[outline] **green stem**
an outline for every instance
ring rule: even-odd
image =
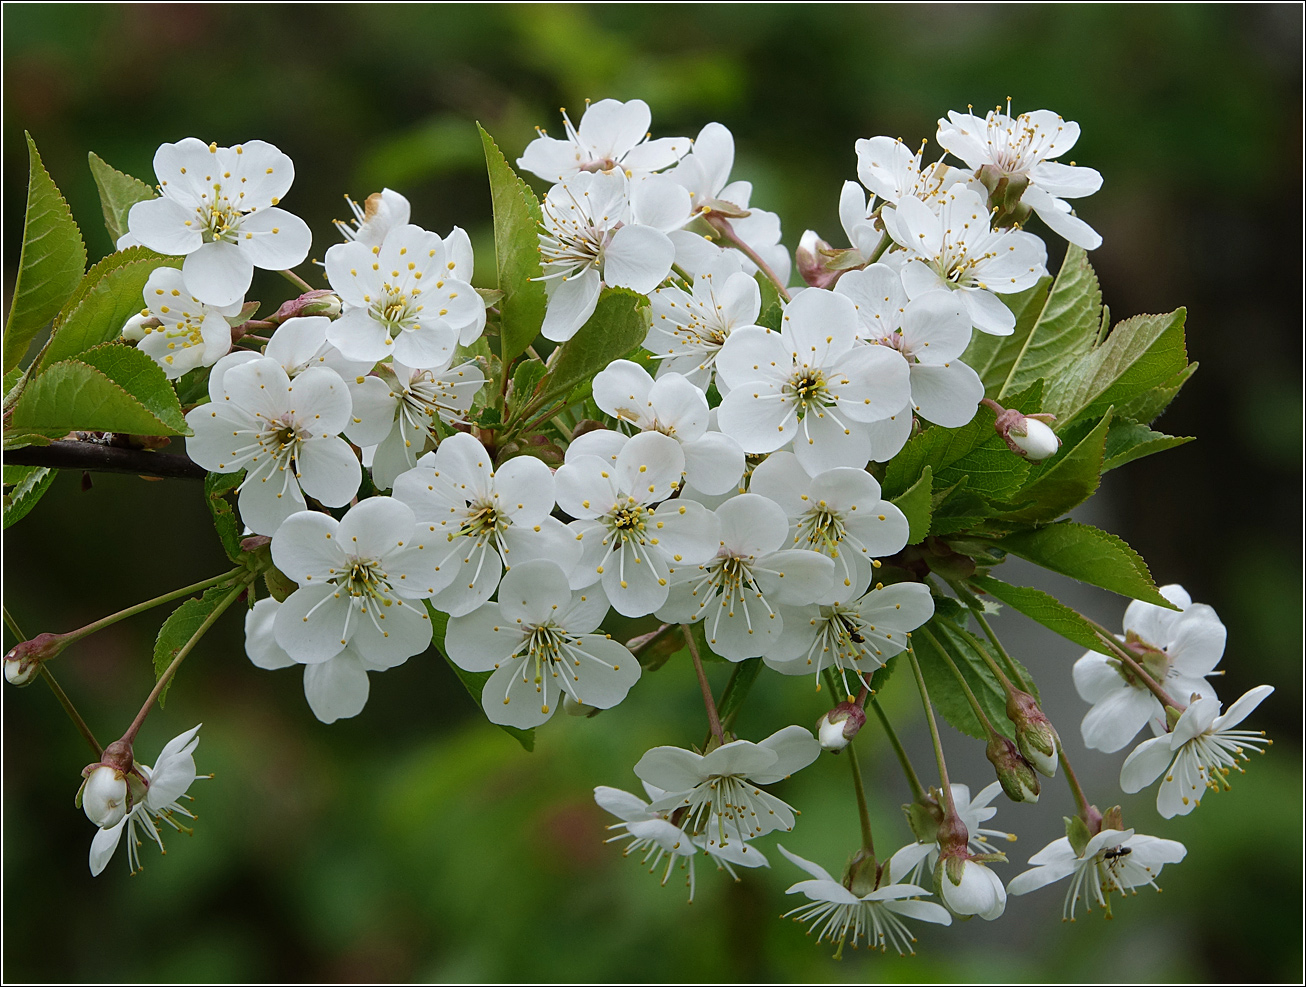
[[[997,732],[955,662],[931,631],[926,627],[921,627],[919,631],[941,655],[953,673],[961,687],[973,711],[990,740]]]
[[[723,732],[728,733],[732,730],[734,722],[742,708],[748,693],[758,676],[760,669],[760,659],[747,659],[734,665],[731,676],[723,692],[720,707],[727,710],[722,720]]]
[[[311,285],[298,275],[290,270],[282,270],[277,272],[305,292],[314,290]]]
[[[1063,745],[1058,744],[1058,751],[1059,759],[1069,786],[1075,799],[1079,814],[1086,824],[1090,822],[1089,803],[1064,751]]]
[[[1164,706],[1169,706],[1181,712],[1187,708],[1185,704],[1177,701],[1167,693],[1163,687],[1138,663],[1135,657],[1119,645],[1112,634],[1092,620],[1084,618],[1097,632],[1097,636],[1130,671],[1140,679],[1144,684]]]
[[[870,697],[869,704],[876,714],[893,748],[901,766],[913,796],[914,801],[923,802],[926,794],[923,786],[910,761],[908,756],[895,731],[876,698]]]
[[[957,628],[957,633],[961,634],[970,645],[988,666],[998,680],[1008,698],[1016,691],[1016,687],[1002,668],[978,639],[968,631],[963,628]]]
[[[941,783],[941,788],[944,798],[948,815],[956,817],[956,812],[937,723],[922,672],[918,661],[912,648],[908,648],[907,652],[917,684],[918,690],[926,713]]]
[[[872,830],[862,775],[855,750],[855,737],[846,748],[853,777],[853,784],[858,809],[863,848],[873,856],[874,851]],[[836,693],[838,683],[831,668],[823,671],[832,694]]]
[[[954,589],[958,591],[959,596],[968,607],[984,633],[1000,656],[1007,667],[1012,677],[1024,692],[1032,692],[1032,684],[1021,671],[1019,667],[1002,644],[984,615],[978,600],[967,591],[963,597],[963,588],[954,584]]]
[[[105,617],[63,636],[65,646],[91,635],[117,622],[157,606],[208,588],[222,584],[245,570],[238,568],[228,572],[164,594]]]
[[[737,235],[728,220],[724,217],[709,219],[709,223],[734,247],[744,253],[775,286],[783,299],[787,302],[792,300],[790,293],[787,288],[763,258]]]
[[[137,733],[148,715],[155,701],[174,675],[179,666],[226,609],[247,589],[255,577],[252,573],[248,578],[242,580],[215,608],[178,652],[176,656],[160,676],[133,722],[124,734],[122,739],[129,744],[133,742]]]
[[[711,733],[717,740],[718,744],[724,745],[724,731],[722,725],[696,644],[693,639],[692,631],[688,625],[681,625],[682,629],[703,696]]]
[[[892,246],[893,242],[887,232],[883,232],[881,237],[868,261],[868,265],[874,263],[879,260],[884,253]]]
[[[40,674],[69,718],[92,749],[97,758],[102,757],[103,749],[84,720],[80,715],[65,692],[52,675],[42,662]],[[20,644],[27,639],[22,633],[7,608],[3,608],[3,621]]]

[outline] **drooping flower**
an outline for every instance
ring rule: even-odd
[[[440,370],[408,368],[396,359],[389,365],[382,365],[376,374],[356,379],[349,385],[353,403],[350,425],[345,428],[346,436],[363,448],[374,447],[370,464],[373,481],[379,489],[390,489],[400,474],[416,467],[418,460],[438,442],[437,420],[450,423],[463,421],[486,378],[475,360]]]
[[[982,195],[964,186],[955,185],[931,204],[911,196],[904,197],[893,211],[883,213],[884,222],[894,240],[908,250],[908,260],[900,274],[908,296],[913,299],[940,288],[953,291],[977,329],[996,335],[1011,335],[1016,317],[997,295],[1024,291],[1046,274],[1046,247],[1038,237],[1022,230],[991,229],[989,213]]]
[[[566,139],[551,138],[541,129],[539,137],[531,142],[516,163],[517,167],[528,171],[548,181],[563,182],[583,172],[610,174],[633,178],[639,178],[671,166],[690,150],[691,142],[684,137],[652,139],[649,130],[652,112],[643,100],[636,99],[623,103],[613,99],[604,99],[587,106],[578,127],[573,125],[565,109],[562,110]]]
[[[714,378],[716,356],[734,328],[756,325],[761,306],[759,285],[755,279],[741,270],[737,252],[720,252],[706,268],[695,272],[691,294],[674,285],[657,288],[651,297],[652,325],[644,346],[662,359],[657,376],[679,372],[705,391]]]
[[[207,470],[224,474],[246,469],[238,501],[241,518],[255,533],[273,535],[284,520],[305,507],[304,492],[329,507],[345,506],[357,492],[361,479],[361,466],[347,443],[338,436],[348,423],[351,405],[348,389],[337,373],[323,366],[306,369],[292,381],[275,358],[262,357],[228,369],[220,378],[221,395],[187,413],[187,422],[194,433],[186,442],[188,455]]]
[[[426,454],[414,469],[401,474],[394,482],[393,497],[409,506],[432,543],[437,574],[432,605],[453,617],[473,612],[493,595],[505,568],[534,558],[550,558],[570,574],[581,554],[581,547],[565,524],[549,515],[555,505],[554,475],[542,461],[528,456],[517,456],[492,469],[492,458],[475,437],[459,432],[444,439],[434,454]]]
[[[369,672],[379,672],[403,663],[409,656],[381,655],[374,654],[371,661],[361,650],[358,642],[351,640],[340,653],[323,662],[305,663],[297,662],[275,640],[275,620],[280,604],[272,598],[267,598],[259,601],[247,611],[245,619],[245,652],[256,667],[271,670],[303,664],[304,672],[303,682],[305,695],[311,710],[320,721],[328,724],[342,718],[350,718],[361,712],[369,695]]]
[[[977,171],[989,168],[998,176],[1028,182],[1020,201],[1035,211],[1049,228],[1069,241],[1090,251],[1101,245],[1101,238],[1086,222],[1074,216],[1064,199],[1087,196],[1101,188],[1102,176],[1095,169],[1053,161],[1070,151],[1080,135],[1079,125],[1047,110],[1037,110],[1012,117],[1009,102],[1005,112],[999,107],[981,119],[973,113],[949,112],[947,119],[938,120],[938,144]]]
[[[153,767],[135,761],[129,780],[133,793],[129,810],[120,815],[115,813],[116,823],[97,830],[90,847],[89,864],[93,877],[103,872],[126,832],[130,870],[133,874],[141,869],[139,850],[142,842],[138,836],[138,829],[164,850],[159,824],[164,823],[179,831],[190,831],[177,817],[194,818],[193,814],[179,803],[180,798],[191,798],[186,793],[197,777],[193,754],[198,744],[199,725],[170,740],[161,752]]]
[[[666,604],[656,612],[660,619],[673,623],[703,623],[707,642],[714,652],[734,662],[766,654],[782,630],[783,622],[777,604],[806,605],[829,594],[835,564],[827,557],[805,549],[785,549],[789,528],[787,517],[778,505],[762,496],[748,493],[731,497],[715,511],[722,530],[716,556],[701,565],[678,568],[671,578],[671,589]]]
[[[808,933],[817,931],[817,942],[827,939],[837,944],[836,957],[841,956],[843,948],[848,942],[856,949],[859,941],[884,953],[891,946],[901,955],[915,952],[911,945],[916,941],[904,919],[923,921],[947,926],[951,924],[951,914],[938,903],[918,900],[931,892],[905,880],[929,849],[919,844],[910,844],[896,852],[879,872],[873,885],[864,889],[858,884],[850,888],[819,866],[778,846],[784,857],[814,878],[793,884],[786,893],[803,893],[811,903],[792,909],[781,917],[792,917],[798,923],[811,923]]]
[[[177,144],[161,144],[153,159],[161,196],[135,203],[128,214],[129,233],[119,242],[119,248],[136,242],[165,255],[185,255],[182,273],[191,292],[206,303],[222,306],[238,303],[250,286],[254,267],[272,270],[290,269],[304,261],[311,245],[311,232],[303,220],[277,207],[294,180],[294,167],[289,157],[265,141],[253,141],[227,148],[188,137]]]
[[[841,466],[812,475],[805,471],[794,453],[777,452],[770,455],[752,471],[749,490],[776,502],[790,518],[792,548],[805,548],[830,557],[836,563],[831,598],[818,602],[846,601],[864,591],[870,580],[873,559],[897,553],[908,543],[908,521],[899,508],[882,498],[879,483],[864,470]]]
[[[1186,854],[1185,846],[1175,841],[1137,834],[1132,830],[1104,829],[1089,840],[1081,852],[1077,853],[1066,836],[1056,840],[1030,858],[1032,868],[1014,877],[1007,885],[1007,893],[1014,895],[1025,894],[1067,877],[1071,879],[1063,907],[1063,921],[1075,921],[1075,911],[1081,899],[1090,912],[1095,904],[1104,909],[1106,916],[1111,917],[1110,895],[1115,892],[1122,894],[1141,885],[1156,887],[1156,879],[1164,865],[1181,862]]]
[[[1259,751],[1270,742],[1262,731],[1234,730],[1273,690],[1273,686],[1261,685],[1244,694],[1221,715],[1221,704],[1215,696],[1201,696],[1184,710],[1170,733],[1143,741],[1126,759],[1121,770],[1121,787],[1127,793],[1136,793],[1165,774],[1157,796],[1157,809],[1164,818],[1187,814],[1199,805],[1203,789],[1229,789],[1227,777],[1231,768],[1243,772],[1239,762],[1249,760],[1246,749]]]
[[[1181,702],[1191,701],[1192,695],[1216,696],[1206,677],[1212,674],[1224,651],[1226,631],[1212,607],[1193,603],[1189,594],[1177,583],[1162,587],[1160,593],[1181,610],[1176,611],[1135,600],[1128,605],[1123,623],[1125,633],[1123,645],[1162,688]],[[1150,720],[1154,722],[1157,734],[1165,729],[1165,710],[1153,693],[1116,658],[1090,651],[1076,662],[1072,676],[1081,698],[1093,705],[1081,723],[1085,746],[1110,753],[1123,749]]]
[[[372,361],[396,359],[413,368],[447,367],[464,330],[476,335],[483,324],[484,303],[473,287],[456,275],[463,274],[451,251],[453,235],[448,244],[436,234],[410,224],[391,228],[382,243],[368,247],[360,242],[335,244],[326,253],[325,264],[330,284],[344,302],[344,311],[328,330],[328,340],[350,359]]]
[[[652,292],[669,274],[676,252],[664,229],[676,228],[689,219],[689,199],[683,188],[665,178],[655,177],[632,183],[619,174],[580,173],[553,187],[543,201],[543,231],[538,235],[549,302],[540,332],[548,339],[561,342],[570,339],[593,314],[603,285],[629,288],[644,295]]]
[[[620,421],[629,422],[642,431],[658,431],[679,443],[684,456],[684,478],[687,483],[703,493],[711,495],[725,493],[737,487],[745,466],[744,452],[736,441],[723,433],[709,429],[710,411],[704,392],[678,373],[660,374],[656,381],[639,365],[627,360],[615,360],[593,378],[593,396],[600,409]]]
[[[528,730],[547,721],[567,695],[575,702],[605,710],[619,704],[640,676],[640,664],[627,648],[597,630],[610,607],[600,587],[574,591],[569,588],[567,573],[553,561],[537,559],[513,565],[499,584],[499,602],[485,603],[473,612],[450,619],[445,641],[449,658],[462,669],[474,672],[493,671],[482,691],[482,705],[491,722]]]
[[[157,319],[158,327],[144,326],[137,330],[137,347],[159,364],[169,379],[175,379],[197,367],[212,366],[232,348],[231,326],[226,317],[238,315],[243,301],[239,297],[231,304],[221,306],[205,304],[187,288],[183,273],[175,268],[160,267],[151,274],[143,292],[147,308],[140,317]]]
[[[792,830],[795,814],[789,805],[759,787],[780,781],[813,762],[820,755],[820,745],[807,729],[789,725],[759,743],[736,739],[703,755],[677,747],[663,746],[648,751],[633,768],[637,777],[666,793],[649,805],[653,811],[684,810],[681,827],[694,832],[706,832],[706,823],[711,819],[712,834],[723,848],[736,841],[741,843],[779,829]]]
[[[981,861],[967,858],[958,862],[961,872],[958,880],[954,881],[947,872],[950,868],[946,860],[937,865],[941,871],[936,878],[942,899],[951,911],[961,916],[978,915],[987,921],[992,921],[1000,917],[1005,910],[1007,892],[999,876]]]
[[[718,410],[719,427],[738,441],[747,453],[770,453],[792,441],[800,463],[812,474],[841,465],[862,469],[870,459],[871,447],[865,426],[899,412],[908,402],[910,391],[908,366],[898,355],[884,348],[857,345],[857,315],[852,302],[842,295],[811,288],[798,294],[786,307],[780,334],[760,327],[736,328],[717,357],[717,372],[730,389]]]
[[[656,611],[667,600],[670,578],[678,569],[699,565],[716,554],[720,525],[715,515],[699,503],[668,499],[679,485],[686,461],[678,443],[660,432],[645,432],[624,441],[614,463],[603,457],[585,455],[570,457],[555,475],[559,506],[575,519],[569,527],[581,544],[582,556],[572,583],[579,588],[600,581],[612,606],[625,616],[642,616]]]
[[[441,583],[435,542],[406,505],[389,497],[370,497],[351,508],[340,522],[323,513],[303,511],[287,519],[274,534],[270,549],[277,568],[300,586],[278,607],[273,624],[275,641],[292,659],[309,665],[333,659],[352,642],[360,656],[372,664],[390,667],[426,649],[432,638],[431,621],[421,601],[433,596]]]

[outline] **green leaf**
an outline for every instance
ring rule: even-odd
[[[3,528],[6,529],[29,513],[52,483],[57,471],[51,468],[22,465],[13,465],[5,463],[3,467]]]
[[[173,393],[170,407],[163,389],[172,390],[162,372],[150,358],[136,349],[107,344],[121,353],[107,354],[99,347],[82,355],[103,364],[103,369],[92,365],[85,359],[64,361],[54,364],[27,385],[14,407],[11,427],[14,434],[29,432],[58,438],[74,430],[106,431],[145,435],[176,435],[188,433]],[[149,408],[109,374],[118,374],[150,400]],[[154,412],[154,407],[167,414],[167,421]],[[140,362],[142,358],[153,369],[153,374]]]
[[[986,396],[997,398],[1043,309],[1052,283],[1052,277],[1044,277],[1032,287],[1022,292],[1000,296],[1001,300],[1011,309],[1016,318],[1016,325],[1010,336],[997,336],[977,331],[960,360],[974,369],[984,383]]]
[[[613,361],[629,353],[643,342],[650,324],[647,298],[627,289],[605,288],[591,317],[571,339],[561,345],[555,356],[550,358],[550,371],[541,385],[541,398],[545,403],[570,393],[578,384],[589,381]]]
[[[1069,450],[1063,449],[1046,462],[1050,464],[1012,498],[1018,502],[1029,502],[1027,506],[1001,515],[1001,519],[1029,523],[1040,523],[1054,520],[1090,498],[1099,485],[1112,413],[1111,409],[1087,435]]]
[[[1085,524],[1066,521],[1010,535],[996,542],[999,548],[1053,571],[1125,596],[1169,609],[1176,609],[1159,592],[1144,561],[1130,546],[1117,536]]]
[[[1057,416],[1060,427],[1080,416],[1092,417],[1110,405],[1126,402],[1168,382],[1187,366],[1184,336],[1185,309],[1179,309],[1169,314],[1136,316],[1116,325],[1101,346],[1079,359],[1049,384],[1045,410]]]
[[[132,346],[106,342],[79,354],[78,360],[99,370],[123,388],[152,414],[174,431],[163,434],[191,434],[171,383],[157,363],[146,354]]]
[[[539,383],[546,375],[547,371],[544,362],[532,358],[519,362],[514,371],[508,396],[509,418],[514,419],[529,405]]]
[[[505,367],[531,344],[538,334],[544,318],[546,303],[546,290],[543,282],[530,280],[542,275],[538,237],[542,215],[541,208],[532,191],[511,167],[489,134],[478,124],[488,169],[493,209],[495,245],[498,268],[498,288],[505,294],[499,305],[500,319],[501,354]]]
[[[128,214],[132,206],[138,202],[157,197],[157,193],[150,185],[113,168],[92,151],[88,156],[90,169],[99,192],[106,228],[114,243],[128,231]]]
[[[1068,246],[1064,261],[1038,318],[1015,358],[998,395],[999,399],[1027,387],[1039,378],[1050,380],[1071,363],[1091,350],[1101,325],[1101,294],[1097,278],[1084,250],[1072,244]]]
[[[929,532],[932,514],[932,468],[928,465],[923,468],[920,478],[906,491],[891,501],[907,518],[909,525],[908,544],[918,544],[923,541]]]
[[[934,639],[919,631],[912,633],[912,644],[928,689],[930,701],[952,726],[966,735],[983,740],[987,735],[956,677],[939,648],[945,648],[994,727],[1010,739],[1014,739],[1013,729],[1005,714],[1006,696],[997,679],[984,661],[952,628],[947,620],[935,617],[923,628],[932,632]]]
[[[202,597],[187,599],[170,615],[161,628],[155,642],[153,657],[156,682],[176,657],[178,653],[233,590],[231,584],[211,588],[205,591]],[[175,681],[175,676],[164,686],[158,697],[159,704],[162,709],[167,692]]]
[[[449,658],[445,649],[445,639],[449,617],[446,613],[436,610],[427,599],[424,603],[433,627],[433,644],[468,692],[477,708],[482,710],[482,695],[485,683],[494,672],[470,672],[461,668]],[[495,724],[502,730],[514,738],[528,752],[534,751],[535,729],[524,730],[506,725]]]
[[[229,559],[240,562],[244,554],[240,546],[242,539],[242,528],[228,495],[233,494],[245,477],[245,471],[241,470],[234,473],[224,474],[210,472],[206,475],[204,483],[204,495],[222,546]]]
[[[1149,424],[1162,414],[1177,395],[1183,386],[1200,365],[1194,361],[1159,387],[1155,387],[1117,406],[1120,417],[1145,424]]]
[[[1072,642],[1110,656],[1110,650],[1098,640],[1095,631],[1082,615],[1049,594],[1035,588],[1015,586],[986,575],[978,575],[971,578],[971,584]]]
[[[1102,465],[1103,473],[1137,459],[1191,442],[1195,437],[1177,437],[1154,431],[1147,426],[1133,422],[1125,422],[1112,427],[1106,439],[1104,461]]]
[[[756,324],[776,331],[780,331],[783,315],[784,301],[775,283],[759,271],[753,276],[759,285],[761,301],[761,307]]]
[[[4,330],[3,359],[6,372],[18,365],[32,340],[53,317],[77,287],[85,269],[86,252],[80,232],[62,195],[44,167],[32,137],[25,135],[28,143],[30,171],[23,244],[9,313]]]
[[[165,257],[143,247],[134,247],[108,256],[92,267],[56,319],[51,338],[39,356],[39,370],[56,362],[74,357],[91,348],[118,338],[126,321],[145,307],[143,291],[152,273],[160,267],[180,267],[183,258]]]

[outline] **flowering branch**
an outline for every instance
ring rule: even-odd
[[[130,474],[165,478],[202,479],[208,474],[205,469],[184,455],[112,446],[99,443],[74,440],[59,440],[44,446],[33,445],[5,452],[5,461],[11,464],[52,468]]]

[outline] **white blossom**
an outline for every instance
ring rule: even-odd
[[[361,242],[337,243],[327,251],[325,262],[329,282],[344,304],[342,315],[331,324],[327,337],[348,359],[372,361],[396,359],[413,368],[446,368],[464,332],[475,338],[484,323],[484,302],[465,278],[470,278],[470,250],[454,250],[459,238],[452,234],[447,240],[410,223],[390,229],[383,242],[369,247]]]
[[[1227,632],[1212,607],[1194,603],[1182,586],[1173,584],[1162,587],[1160,593],[1180,610],[1176,611],[1139,601],[1131,601],[1124,616],[1124,645],[1162,688],[1183,703],[1195,695],[1216,696],[1208,680],[1223,654]],[[1081,723],[1085,746],[1110,753],[1123,749],[1150,720],[1156,734],[1165,731],[1165,710],[1152,692],[1117,659],[1091,650],[1077,661],[1072,673],[1079,696],[1093,705]]]
[[[291,379],[311,367],[324,367],[336,372],[346,383],[371,370],[374,361],[349,360],[327,341],[327,332],[332,320],[322,316],[302,316],[288,319],[277,328],[261,354],[250,350],[239,350],[229,353],[215,364],[210,374],[208,388],[211,400],[223,400],[222,378],[233,367],[256,360],[262,356],[276,360]]]
[[[1001,108],[989,111],[983,119],[972,113],[949,112],[947,118],[938,120],[937,142],[946,150],[965,161],[971,169],[991,168],[1004,177],[1029,181],[1020,201],[1034,210],[1050,229],[1078,246],[1091,251],[1101,245],[1101,238],[1087,223],[1071,214],[1071,207],[1063,199],[1087,196],[1101,188],[1102,176],[1095,169],[1053,161],[1067,153],[1079,139],[1079,125],[1045,109],[1012,116],[1009,102],[1005,113]]]
[[[735,440],[721,432],[709,429],[710,411],[704,392],[678,373],[663,373],[655,380],[639,365],[627,360],[615,360],[593,378],[593,397],[600,409],[620,421],[629,422],[642,431],[657,431],[675,440],[684,454],[684,477],[687,483],[705,494],[723,494],[737,487],[745,466],[744,452]]]
[[[768,653],[783,629],[783,619],[777,609],[778,604],[807,605],[828,595],[835,565],[828,557],[805,549],[784,549],[789,539],[789,523],[782,508],[759,494],[747,493],[731,497],[715,511],[721,531],[717,555],[701,565],[680,567],[673,575],[667,603],[657,611],[658,618],[671,623],[703,623],[707,642],[714,652],[734,662]]]
[[[955,883],[947,874],[947,865],[940,865],[943,870],[938,879],[942,899],[951,911],[960,916],[978,915],[987,921],[992,921],[1000,917],[1005,911],[1007,892],[999,876],[983,863],[973,859],[965,859],[961,862],[962,872],[959,881]]]
[[[636,99],[623,103],[613,99],[604,99],[587,106],[578,127],[573,125],[565,109],[562,110],[566,139],[549,138],[544,130],[539,130],[539,137],[530,143],[517,161],[517,166],[551,182],[562,182],[583,172],[600,173],[639,178],[673,165],[690,150],[691,142],[685,137],[652,139],[649,133],[652,112],[643,100]]]
[[[1263,752],[1262,748],[1270,743],[1263,732],[1235,729],[1273,690],[1273,686],[1261,685],[1244,694],[1221,715],[1221,704],[1215,696],[1201,696],[1185,709],[1170,733],[1143,741],[1126,759],[1121,770],[1121,787],[1127,793],[1136,793],[1164,775],[1157,797],[1157,809],[1164,818],[1187,814],[1199,805],[1203,789],[1230,788],[1227,777],[1231,768],[1243,772],[1239,761],[1249,760],[1246,749]]]
[[[781,853],[792,863],[811,875],[813,879],[797,882],[786,893],[803,893],[812,903],[788,911],[783,917],[792,917],[796,922],[811,923],[808,932],[817,931],[817,942],[827,939],[838,944],[836,956],[840,956],[844,945],[850,942],[855,949],[860,941],[884,953],[891,946],[901,955],[915,952],[910,945],[916,941],[904,919],[923,921],[946,926],[951,924],[951,914],[940,904],[918,900],[931,892],[905,880],[928,850],[919,844],[910,844],[896,852],[884,866],[873,887],[858,894],[821,867],[778,846]]]
[[[792,441],[799,461],[812,474],[838,466],[865,467],[872,451],[867,425],[898,413],[910,399],[910,375],[906,361],[886,348],[857,345],[857,312],[846,296],[810,288],[798,294],[786,307],[779,334],[757,326],[735,329],[717,357],[717,372],[730,390],[717,411],[721,430],[734,437],[747,453],[770,453]]]
[[[627,648],[597,630],[610,607],[600,587],[574,591],[568,587],[567,573],[553,561],[537,559],[512,566],[499,584],[499,601],[487,603],[468,614],[452,617],[447,628],[446,647],[450,660],[469,672],[493,671],[482,691],[482,705],[491,722],[526,730],[544,723],[555,712],[564,697],[603,710],[619,704],[640,676],[640,664]]]
[[[277,207],[295,179],[292,160],[268,142],[253,141],[227,148],[188,137],[177,144],[161,144],[153,159],[161,196],[135,203],[128,214],[129,233],[117,244],[120,248],[136,242],[165,255],[185,255],[182,273],[192,293],[210,305],[224,306],[239,302],[249,288],[254,267],[272,270],[290,269],[305,260],[311,245],[311,233],[303,220]]]
[[[1165,864],[1182,862],[1187,852],[1182,843],[1135,833],[1132,829],[1124,830],[1104,829],[1089,840],[1082,852],[1076,853],[1067,837],[1057,839],[1029,859],[1032,868],[1014,877],[1007,885],[1007,893],[1014,895],[1022,895],[1068,877],[1070,881],[1063,907],[1063,920],[1074,921],[1075,911],[1081,898],[1089,912],[1096,905],[1104,909],[1107,916],[1111,915],[1110,895],[1116,891],[1123,895],[1131,889],[1144,885],[1157,886],[1155,882]]]
[[[324,367],[312,367],[291,380],[274,358],[263,357],[229,368],[220,377],[221,393],[189,412],[186,421],[193,431],[186,444],[189,457],[209,471],[229,474],[246,469],[238,501],[241,518],[255,533],[272,535],[286,518],[305,508],[304,492],[328,507],[342,507],[355,496],[361,481],[361,466],[348,444],[338,436],[348,422],[351,405],[348,389],[337,373]]]
[[[146,309],[140,313],[140,319],[156,319],[160,324],[156,327],[138,325],[131,333],[137,337],[137,347],[158,363],[169,379],[175,379],[198,367],[215,365],[232,347],[231,327],[227,317],[238,315],[242,306],[242,298],[221,306],[205,304],[188,290],[182,271],[169,267],[160,267],[151,273],[144,290]],[[124,327],[124,337],[128,334],[130,324]]]
[[[390,667],[426,649],[432,638],[431,620],[420,601],[434,596],[439,585],[435,539],[431,537],[406,505],[389,497],[371,497],[352,507],[339,522],[324,513],[302,511],[287,519],[272,538],[271,555],[278,569],[300,586],[278,608],[273,623],[275,642],[294,660],[307,664],[326,662],[340,654],[351,642],[368,663]]]
[[[369,247],[381,245],[390,230],[410,223],[410,204],[404,196],[386,187],[382,192],[373,193],[366,198],[362,207],[347,195],[345,196],[354,218],[347,222],[339,220],[333,221],[346,242],[357,242]]]

